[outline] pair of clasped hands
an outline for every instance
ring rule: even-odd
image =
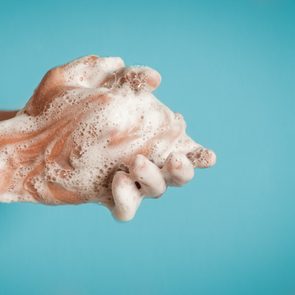
[[[213,166],[216,161],[216,157],[213,151],[207,149],[190,139],[184,132],[182,144],[190,148],[190,150],[186,150],[185,146],[169,154],[163,164],[159,165],[147,154],[140,153],[132,156],[128,161],[130,164],[127,170],[118,169],[114,174],[109,185],[112,197],[112,203],[107,206],[111,211],[115,218],[122,221],[127,221],[133,218],[141,202],[145,196],[148,197],[157,198],[163,194],[168,186],[182,186],[193,178],[194,174],[194,168],[205,168]],[[80,92],[87,91],[91,88],[96,89],[108,89],[108,96],[116,95],[121,91],[125,91],[127,86],[136,96],[144,92],[152,93],[159,85],[161,80],[160,73],[148,67],[126,67],[122,59],[117,57],[100,57],[92,55],[77,59],[67,64],[51,69],[44,77],[35,91],[33,95],[21,112],[29,116],[35,117],[41,115],[54,100],[56,96],[56,89],[60,90],[76,89]],[[6,120],[12,118],[16,115],[16,112],[0,112],[0,120]],[[171,138],[171,147],[174,143],[176,138]],[[83,71],[83,80],[79,75]],[[164,140],[167,141],[167,135]]]

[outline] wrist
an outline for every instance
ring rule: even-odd
[[[15,117],[15,116],[17,112],[18,111],[0,111],[0,121],[6,120],[11,118]]]

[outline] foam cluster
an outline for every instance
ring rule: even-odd
[[[121,58],[112,57],[106,58],[87,56],[51,70],[46,74],[25,107],[13,118],[0,123],[0,202],[27,201],[52,205],[65,204],[78,204],[92,202],[101,204],[109,208],[115,217],[121,220],[128,220],[132,219],[144,195],[157,197],[165,191],[167,185],[182,185],[193,177],[193,167],[209,167],[215,163],[215,154],[194,141],[186,134],[186,124],[181,114],[172,111],[155,97],[152,92],[160,83],[161,78],[159,72],[147,67],[126,67]]]

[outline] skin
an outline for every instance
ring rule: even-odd
[[[0,111],[0,121],[6,120],[12,118],[16,115],[17,111]]]
[[[0,155],[2,160],[0,172],[0,202],[36,202],[49,205],[70,204],[78,204],[92,202],[101,204],[109,208],[115,218],[122,221],[127,221],[133,218],[144,197],[158,198],[165,192],[168,186],[182,186],[194,177],[194,168],[205,168],[213,166],[217,160],[214,152],[205,148],[193,140],[185,133],[186,125],[182,115],[173,112],[155,99],[151,92],[160,85],[161,77],[157,71],[147,67],[126,67],[121,58],[102,58],[95,56],[87,56],[55,68],[47,72],[24,108],[19,111],[0,111]],[[104,119],[93,124],[88,120],[94,116]],[[147,130],[145,142],[141,137],[141,130]],[[29,126],[33,123],[33,127],[27,130],[20,129],[25,125]],[[108,155],[103,165],[98,159]],[[144,143],[134,148],[139,141]],[[87,148],[80,145],[87,144]]]

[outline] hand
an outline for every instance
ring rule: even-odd
[[[173,112],[153,96],[152,91],[159,86],[161,78],[159,72],[147,67],[125,67],[123,60],[115,57],[104,58],[93,56],[86,56],[65,65],[51,69],[44,77],[25,107],[13,118],[0,123],[0,202],[23,201],[37,202],[51,205],[66,204],[77,204],[91,202],[99,203],[109,208],[118,220],[129,220],[133,218],[144,196],[157,198],[165,192],[167,185],[180,186],[191,180],[194,174],[194,168],[205,168],[214,165],[216,160],[215,154],[194,141],[185,133],[186,125],[181,114]]]

